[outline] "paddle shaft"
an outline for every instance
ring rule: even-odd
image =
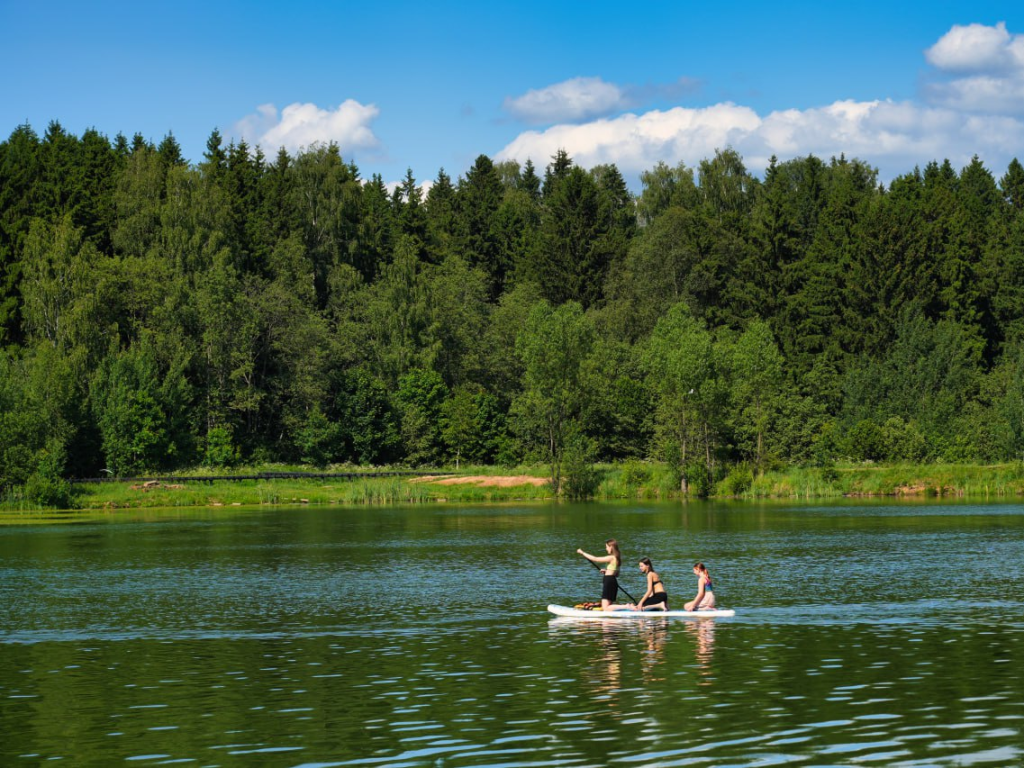
[[[637,601],[632,595],[619,584],[616,577],[617,586],[619,591],[623,592],[633,603],[636,603]],[[600,571],[601,569],[599,565],[591,560],[587,559],[588,562],[598,570]]]

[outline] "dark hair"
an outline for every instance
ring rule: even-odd
[[[606,539],[606,545],[611,547],[615,559],[616,569],[621,565],[622,558],[618,543],[614,538]]]
[[[653,570],[653,566],[651,561],[649,557],[644,557],[640,559],[639,563],[647,566]]]

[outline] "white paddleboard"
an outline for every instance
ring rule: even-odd
[[[551,604],[546,607],[548,611],[558,616],[585,619],[624,619],[647,618],[708,618],[731,617],[735,615],[735,611],[731,609],[722,609],[689,611],[675,610],[663,611],[659,610],[641,611],[635,611],[622,609],[609,611],[579,609]]]

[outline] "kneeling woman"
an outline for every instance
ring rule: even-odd
[[[621,554],[616,539],[608,539],[605,544],[607,556],[593,556],[578,548],[577,553],[596,564],[603,562],[606,566],[600,570],[603,576],[602,585],[601,606],[603,610],[615,610],[613,604],[617,596],[619,588],[617,580],[617,576],[621,562]]]
[[[699,562],[693,566],[693,572],[698,578],[698,591],[694,600],[685,604],[684,610],[688,611],[707,610],[713,610],[715,607],[715,599],[711,577],[703,563]]]
[[[668,599],[667,592],[658,573],[654,571],[650,558],[644,557],[639,562],[639,569],[647,578],[647,589],[644,595],[636,605],[636,610],[668,610]]]

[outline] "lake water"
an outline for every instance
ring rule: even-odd
[[[120,513],[105,519],[0,527],[0,764],[263,766],[760,766],[772,765],[999,766],[1024,764],[1024,508],[1018,504],[864,503],[815,505],[637,504],[548,505]],[[634,562],[649,555],[678,607],[695,592],[692,562],[707,562],[721,606],[736,609],[735,618],[610,623],[553,618],[544,606],[598,598],[601,576],[574,551],[601,552],[607,536],[619,538],[627,565],[622,584],[636,596],[644,590]]]

